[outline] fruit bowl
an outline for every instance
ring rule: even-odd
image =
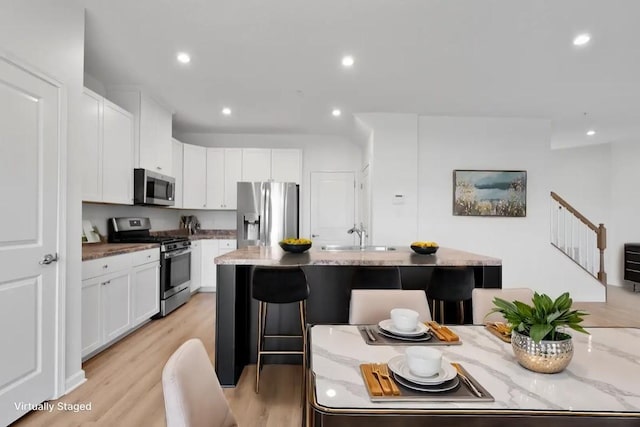
[[[410,245],[411,249],[415,252],[419,254],[433,254],[438,250],[439,246],[435,242],[428,241],[424,242],[414,242]]]
[[[293,253],[302,253],[308,250],[312,245],[311,241],[307,239],[297,239],[292,238],[288,239],[285,239],[279,242],[280,247],[285,251]]]

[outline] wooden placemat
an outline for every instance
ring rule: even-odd
[[[432,334],[430,339],[425,341],[414,341],[408,340],[396,339],[380,334],[377,325],[363,325],[358,326],[358,330],[367,345],[406,346],[413,346],[417,345],[424,346],[460,345],[462,344],[462,340],[454,341],[443,341],[438,339],[436,335]],[[368,335],[366,329],[370,331],[376,341],[371,340]]]
[[[360,367],[366,389],[372,402],[379,402],[418,401],[423,402],[446,401],[459,402],[461,401],[490,402],[494,401],[494,397],[474,378],[461,366],[463,372],[481,393],[481,397],[476,396],[461,380],[458,387],[450,391],[436,392],[424,392],[415,390],[405,387],[401,384],[395,382],[400,391],[400,395],[381,395],[382,391],[380,384],[376,378],[371,372],[371,364],[361,364]]]
[[[511,337],[510,335],[506,335],[500,332],[495,325],[491,324],[486,324],[485,327],[486,329],[501,340],[507,343],[511,343]]]

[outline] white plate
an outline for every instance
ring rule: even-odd
[[[393,378],[400,384],[405,387],[418,391],[435,393],[440,392],[449,391],[455,389],[460,383],[459,379],[455,376],[453,379],[440,384],[432,385],[422,385],[414,383],[408,380],[397,374],[393,374]]]
[[[399,336],[418,336],[424,334],[429,331],[429,328],[419,321],[417,328],[413,331],[402,331],[397,329],[394,325],[392,319],[387,319],[379,322],[378,326],[384,330]]]
[[[457,376],[457,370],[451,365],[449,361],[444,358],[442,360],[442,365],[440,371],[433,376],[427,377],[418,376],[411,373],[406,362],[406,358],[403,354],[395,357],[388,361],[388,368],[394,373],[410,381],[420,385],[436,385],[452,379]]]

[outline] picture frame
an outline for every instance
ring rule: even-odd
[[[526,217],[526,206],[527,172],[523,170],[453,170],[453,216],[460,216],[520,217]]]

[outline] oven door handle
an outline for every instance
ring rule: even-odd
[[[164,259],[168,259],[183,255],[191,252],[191,248],[186,248],[188,249],[185,249],[174,251],[164,253]]]

